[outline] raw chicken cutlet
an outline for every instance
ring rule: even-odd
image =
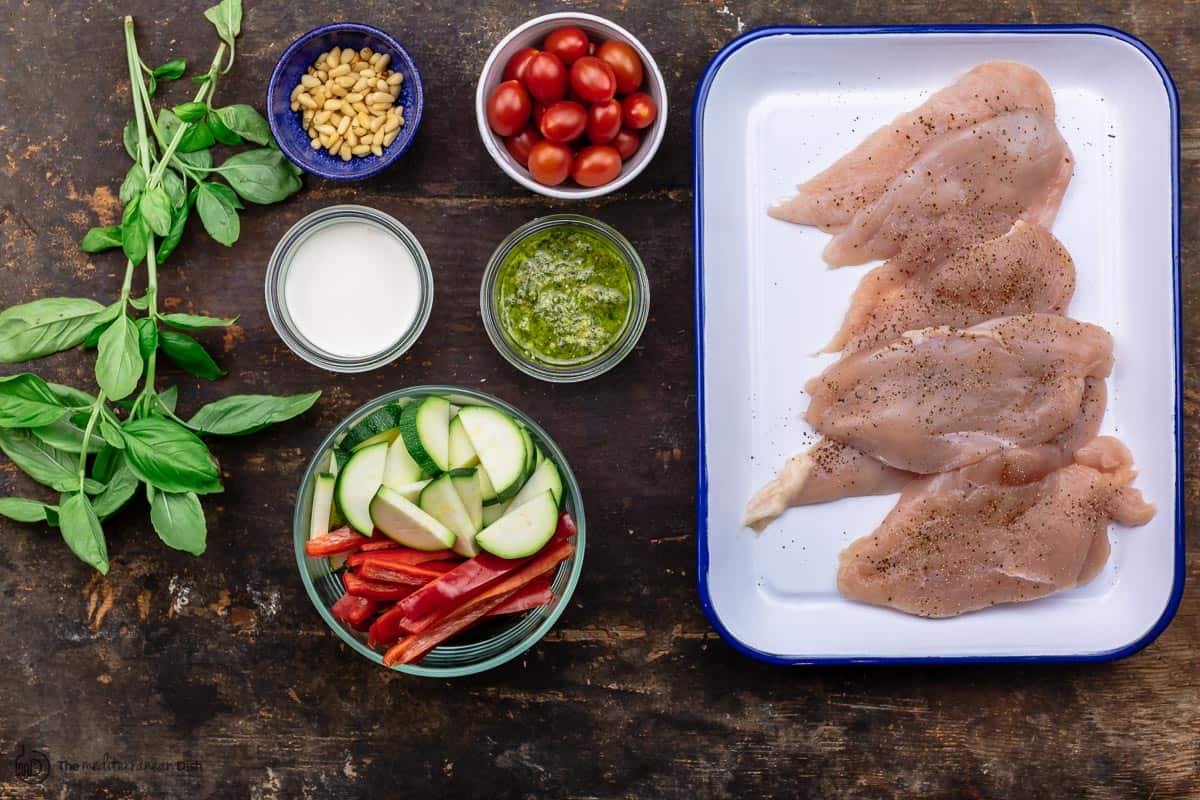
[[[962,247],[1002,235],[1019,219],[1050,229],[1073,172],[1073,156],[1051,119],[1035,112],[1022,111],[996,116],[971,128],[947,134],[928,142],[916,159],[889,184],[883,194],[860,212],[828,242],[822,257],[832,266],[856,265],[902,253],[907,261],[936,263]]]
[[[748,501],[742,523],[760,532],[788,508],[832,501],[849,497],[893,494],[900,491],[912,481],[923,477],[915,473],[888,466],[852,447],[830,439],[823,439],[807,451],[790,458],[779,475],[764,486]],[[1107,394],[1104,379],[1087,378],[1078,415],[1074,422],[1049,443],[1067,457],[1096,436],[1106,409]]]
[[[1065,313],[1075,289],[1075,268],[1067,249],[1045,228],[1019,221],[1003,236],[964,248],[936,265],[910,264],[900,256],[869,272],[856,289],[841,328],[824,351],[852,352],[891,341],[906,331],[940,325],[964,328],[989,319],[1029,313]]]
[[[1087,378],[1105,378],[1113,366],[1111,334],[1098,326],[1048,314],[1029,314],[993,320],[965,329],[938,327],[909,332],[887,345],[846,356],[809,381],[806,387],[812,399],[804,418],[823,436],[850,446],[890,466],[924,475],[963,467],[1003,448],[1045,444],[1069,428],[1079,415]]]
[[[769,209],[771,216],[794,223],[819,226],[827,230],[835,230],[848,225],[855,214],[880,196],[894,177],[912,162],[926,142],[945,133],[968,128],[997,115],[1018,110],[1030,110],[1052,120],[1056,114],[1051,89],[1037,72],[1022,64],[996,61],[978,65],[953,83],[937,92],[912,111],[902,114],[878,130],[831,166],[799,186],[797,196]]]
[[[1057,447],[1011,450],[960,470],[915,481],[905,490],[897,504],[874,533],[853,543],[841,553],[837,589],[848,598],[926,617],[949,617],[999,604],[1031,600],[1093,580],[1109,558],[1107,529],[1110,519],[1124,525],[1143,525],[1154,516],[1154,508],[1142,499],[1140,492],[1128,485],[1135,475],[1129,452],[1116,438],[1100,437],[1076,452],[1073,460],[1065,460]]]

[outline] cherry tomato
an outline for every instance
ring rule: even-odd
[[[532,104],[528,94],[519,81],[511,80],[500,83],[490,94],[487,104],[487,116],[489,124],[496,133],[502,136],[508,136],[516,133],[524,128],[531,114]]]
[[[547,36],[544,43],[544,49],[558,56],[563,63],[568,66],[578,59],[588,54],[591,43],[586,33],[577,27],[564,27],[554,31]]]
[[[644,92],[637,92],[626,97],[623,101],[623,122],[626,127],[636,130],[640,130],[648,127],[655,121],[657,114],[657,108],[652,98]]]
[[[521,166],[527,167],[532,146],[543,140],[541,136],[531,124],[518,134],[505,138],[506,149]]]
[[[548,107],[539,125],[541,134],[548,140],[563,143],[572,141],[583,134],[587,126],[588,114],[584,106],[573,101],[559,101]]]
[[[544,140],[535,144],[530,151],[528,167],[533,179],[544,185],[555,186],[566,180],[570,173],[573,159],[571,149],[563,144]]]
[[[566,96],[568,80],[567,71],[562,62],[556,55],[546,52],[541,52],[531,59],[525,73],[524,83],[533,97],[542,103],[549,104],[560,100]]]
[[[588,139],[594,144],[606,144],[611,142],[621,130],[622,114],[622,107],[619,101],[613,99],[606,102],[593,105],[588,109],[588,118],[586,131]]]
[[[543,103],[535,101],[533,104],[532,119],[534,126],[540,129],[540,125],[548,106]]]
[[[571,174],[575,182],[585,187],[595,187],[609,183],[618,176],[621,170],[622,160],[617,150],[609,145],[591,145],[581,150],[575,159]]]
[[[523,81],[529,64],[539,51],[533,48],[527,48],[519,51],[510,58],[503,71],[503,81],[516,80]]]
[[[644,75],[642,62],[632,47],[622,42],[611,40],[603,43],[599,48],[596,55],[611,67],[616,77],[618,90],[622,94],[629,94],[635,92],[641,87]]]
[[[640,146],[641,138],[639,134],[624,127],[615,137],[611,143],[617,150],[623,160],[627,160],[633,156]]]
[[[572,90],[580,99],[590,103],[603,103],[613,98],[617,89],[616,77],[611,67],[596,56],[584,56],[575,61],[570,70],[570,81]]]

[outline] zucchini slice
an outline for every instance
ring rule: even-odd
[[[439,396],[429,396],[419,403],[413,404],[405,408],[400,421],[401,436],[413,460],[428,474],[435,474],[449,470],[449,439],[450,403]]]
[[[487,407],[465,407],[458,415],[489,479],[495,492],[495,497],[502,501],[513,497],[519,490],[527,475],[525,469],[527,461],[533,454],[526,450],[526,438],[521,427],[508,415],[496,409]],[[487,487],[483,486],[487,503]]]
[[[370,504],[370,512],[376,527],[386,535],[401,544],[416,549],[431,551],[452,548],[455,542],[455,534],[434,518],[413,503],[387,487],[380,487]]]
[[[398,426],[402,413],[402,407],[397,404],[390,403],[371,413],[362,421],[350,429],[345,435],[339,445],[342,450],[350,451],[367,440]]]
[[[338,474],[334,500],[340,513],[350,526],[364,535],[371,535],[374,527],[370,512],[371,503],[382,484],[387,455],[389,446],[385,443],[379,443],[364,448],[353,454]]]
[[[454,548],[457,553],[469,558],[478,554],[478,550],[474,545],[473,538],[478,531],[454,486],[453,477],[448,473],[432,481],[422,491],[418,504],[422,510],[436,519],[455,534]]]
[[[518,508],[544,491],[551,491],[556,504],[561,504],[563,489],[561,477],[558,470],[553,463],[548,460],[543,460],[535,469],[532,475],[512,501],[513,506]]]
[[[483,514],[483,507],[482,490],[478,476],[480,471],[473,469],[454,470],[449,474],[453,481],[454,487],[471,519],[474,529],[473,533],[477,533],[483,526],[482,518]]]
[[[542,549],[555,533],[559,519],[558,507],[551,492],[546,490],[527,503],[508,512],[477,535],[474,542],[481,548],[501,558],[512,559],[530,556]]]
[[[407,485],[419,481],[424,477],[422,469],[411,456],[402,437],[398,437],[389,444],[383,479],[383,484],[393,488]]]
[[[336,479],[334,475],[326,472],[318,474],[315,478],[310,518],[309,535],[310,539],[329,533],[332,514]]]
[[[479,464],[479,458],[467,435],[461,419],[456,416],[449,423],[449,462],[451,470],[455,470],[474,467]]]

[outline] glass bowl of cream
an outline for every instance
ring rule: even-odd
[[[433,278],[428,258],[414,234],[398,220],[377,210],[357,205],[336,205],[315,212],[298,221],[281,239],[270,258],[265,285],[266,305],[274,329],[292,351],[310,363],[330,371],[346,373],[367,371],[387,364],[406,352],[417,340],[429,319],[433,298]]]

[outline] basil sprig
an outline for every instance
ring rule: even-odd
[[[159,392],[155,375],[163,356],[198,378],[214,380],[226,374],[197,336],[236,324],[237,318],[159,311],[158,266],[176,250],[194,210],[208,235],[227,247],[238,241],[244,201],[262,205],[282,201],[301,188],[299,173],[278,151],[264,118],[248,104],[214,107],[212,100],[220,77],[230,70],[242,21],[242,0],[223,0],[205,12],[221,42],[192,100],[154,111],[150,102],[162,82],[182,78],[187,63],[178,58],[151,69],[139,56],[132,18],[125,17],[124,32],[134,114],[122,131],[122,144],[133,162],[121,181],[118,195],[123,207],[120,224],[95,227],[85,233],[80,246],[88,254],[120,249],[127,261],[118,301],[107,306],[88,298],[43,298],[0,311],[0,363],[24,362],[83,345],[96,351],[96,393],[46,381],[28,371],[0,379],[0,450],[30,478],[60,495],[56,503],[17,497],[0,497],[0,517],[57,527],[69,548],[83,561],[103,573],[110,569],[103,522],[126,507],[142,487],[156,534],[169,547],[197,555],[205,551],[207,530],[201,497],[222,491],[221,471],[202,436],[242,436],[305,413],[321,393],[281,397],[263,395],[230,396],[202,407],[186,422],[177,415],[178,390],[173,386]],[[214,146],[257,145],[217,162]],[[144,274],[145,292],[137,296],[132,290],[137,275]]]

